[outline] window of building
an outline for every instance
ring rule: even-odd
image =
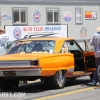
[[[47,24],[59,24],[60,23],[59,19],[59,15],[60,9],[51,9],[47,8]]]
[[[76,11],[75,10],[76,18],[76,24],[82,24],[83,22],[83,12],[82,8],[77,8],[75,9]]]
[[[13,8],[13,24],[27,24],[27,8]]]

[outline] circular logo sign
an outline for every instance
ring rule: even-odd
[[[82,26],[80,30],[80,36],[84,38],[87,36],[87,28],[84,26]]]
[[[40,21],[41,17],[41,13],[37,10],[35,11],[34,11],[33,15],[33,19],[35,23],[41,22]]]
[[[16,39],[20,39],[21,35],[21,29],[19,27],[15,27],[17,28],[14,28],[13,33],[14,38]]]
[[[68,11],[66,12],[64,12],[64,20],[66,21],[70,21],[72,18],[72,13]]]

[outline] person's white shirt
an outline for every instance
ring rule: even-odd
[[[93,36],[91,40],[90,41],[90,45],[93,46],[94,46],[94,53],[96,58],[99,58],[100,56],[100,32],[96,32]]]

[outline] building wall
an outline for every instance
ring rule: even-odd
[[[4,5],[2,4],[1,6],[0,4],[1,16],[4,14],[7,14],[12,16],[12,8],[15,7],[27,7],[28,18],[28,22],[27,25],[44,25],[48,24],[46,22],[46,8],[60,8],[60,24],[68,24],[68,37],[74,38],[76,39],[80,39],[84,37],[81,37],[80,35],[80,29],[83,25],[84,26],[87,28],[88,33],[86,37],[85,38],[90,38],[96,30],[97,27],[100,26],[100,5],[98,4],[68,4],[62,5],[64,4],[58,5],[33,5],[35,4],[31,5],[33,4],[29,5],[10,5],[12,4],[6,5],[8,4]],[[75,20],[75,8],[82,8],[83,10],[83,23],[81,24],[76,25]],[[96,20],[85,20],[85,11],[96,11],[98,13],[97,18]],[[34,10],[36,10],[40,11],[41,15],[41,19],[39,23],[35,23],[33,19],[33,14]],[[1,19],[0,28],[4,28],[4,25],[13,25],[12,19],[7,19],[5,20]],[[65,21],[63,17],[64,17],[64,12],[65,12],[68,11],[72,12],[72,18],[69,22]]]

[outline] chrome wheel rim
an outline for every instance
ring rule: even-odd
[[[63,75],[62,71],[58,71],[58,73],[57,77],[58,83],[62,83],[61,82],[63,79]]]

